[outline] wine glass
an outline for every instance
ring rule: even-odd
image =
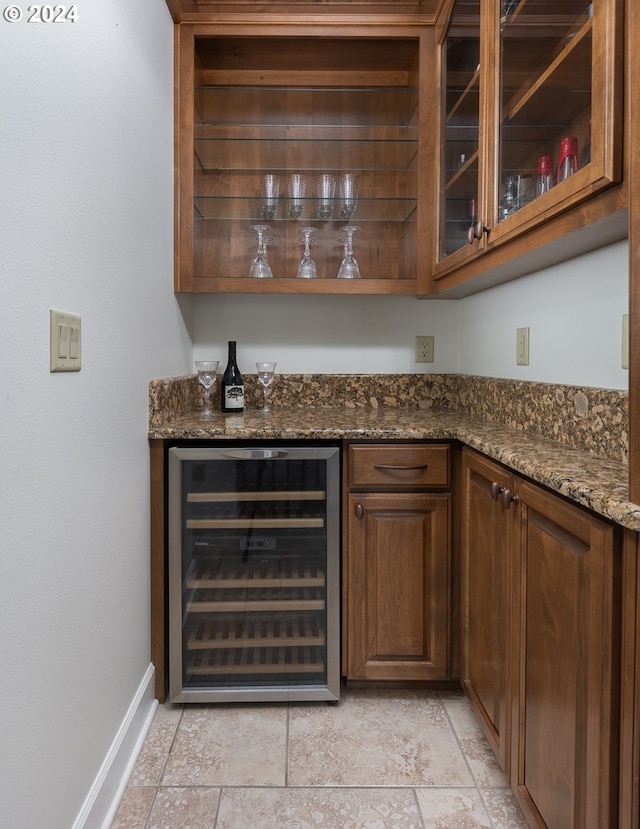
[[[214,414],[210,406],[210,389],[215,383],[219,361],[195,361],[195,365],[197,370],[199,383],[203,386],[204,392],[204,408],[200,415],[202,417],[210,417]]]
[[[270,392],[270,387],[274,379],[276,364],[276,362],[257,362],[256,366],[258,374],[258,382],[263,386],[264,402],[262,409],[263,412],[268,412],[271,410],[268,403],[268,399]]]
[[[305,247],[305,251],[298,267],[297,278],[306,279],[317,278],[316,265],[310,255],[310,238],[318,229],[314,227],[302,227],[297,229],[303,234]]]
[[[253,278],[272,278],[273,276],[267,257],[266,250],[266,244],[272,237],[265,237],[265,233],[270,230],[270,226],[264,225],[254,225],[250,228],[257,233],[258,239],[258,249],[255,257],[253,258],[250,269],[249,276]]]
[[[339,228],[348,235],[342,240],[344,247],[344,255],[337,276],[340,279],[351,279],[360,278],[360,273],[357,261],[353,255],[352,242],[354,233],[361,228],[349,225]]]

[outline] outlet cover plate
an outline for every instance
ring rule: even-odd
[[[418,335],[415,339],[415,363],[434,363],[434,335]]]

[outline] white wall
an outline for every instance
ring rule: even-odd
[[[257,360],[277,360],[277,371],[288,373],[329,373],[352,374],[433,372],[447,373],[456,371],[458,362],[457,302],[451,301],[419,301],[411,297],[375,296],[273,295],[211,296],[195,297],[193,304],[194,359],[220,359],[222,370],[226,362],[226,341],[234,338],[238,343],[238,361],[241,372],[254,373]],[[435,362],[431,364],[415,364],[415,335],[435,335]]]
[[[78,4],[79,22],[60,24],[8,23],[0,18],[0,84],[2,99],[0,215],[0,309],[3,377],[0,387],[0,687],[2,702],[0,733],[0,800],[3,826],[19,829],[70,829],[149,666],[147,381],[151,378],[191,370],[191,343],[172,291],[173,173],[172,24],[164,0],[96,0]],[[79,313],[82,318],[82,371],[72,374],[49,374],[49,308]]]
[[[459,369],[461,373],[558,383],[571,383],[604,388],[627,389],[629,371],[621,369],[622,334],[622,315],[628,312],[628,243],[624,241],[463,300],[459,304]],[[530,366],[515,366],[517,327],[530,327]]]
[[[201,296],[187,299],[193,303],[194,359],[219,359],[224,367],[227,339],[237,339],[240,370],[253,373],[256,359],[277,359],[279,372],[333,373],[456,372],[480,375],[626,389],[628,372],[621,368],[621,324],[628,307],[628,243],[622,242],[460,301],[422,300],[406,297],[308,296]],[[414,339],[417,334],[435,334],[435,362],[431,365],[414,363]],[[530,366],[515,366],[517,327],[530,327]]]

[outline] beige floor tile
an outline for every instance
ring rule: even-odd
[[[136,788],[127,788],[121,801],[114,820],[110,829],[144,829],[156,792],[155,787],[138,787]]]
[[[490,788],[499,787],[507,787],[508,783],[469,705],[463,702],[457,703],[444,702],[456,736],[468,763],[477,786]]]
[[[217,706],[186,708],[178,728],[162,781],[163,785],[182,786],[194,785],[205,786],[237,785],[242,786],[282,786],[285,782],[286,739],[287,727],[287,706],[254,705],[243,706]]]
[[[288,783],[293,786],[315,785],[330,786],[422,786],[436,785],[473,786],[473,780],[457,742],[444,708],[436,692],[372,690],[345,693],[338,706],[299,705],[290,707]]]
[[[157,785],[160,781],[161,777],[182,713],[182,707],[176,707],[160,705],[157,709],[151,726],[129,781],[130,786],[140,786]]]
[[[216,788],[159,788],[146,829],[213,829],[220,795],[220,790]]]
[[[476,788],[433,788],[431,789],[418,789],[416,793],[424,824],[424,829],[492,829],[492,825],[481,797]]]
[[[488,812],[493,822],[494,829],[529,829],[529,824],[525,818],[511,790],[509,789],[481,789],[481,793],[485,803]]]
[[[423,829],[413,791],[393,789],[378,790],[368,789],[316,789],[312,788],[272,789],[223,789],[216,829],[303,829],[408,829]]]

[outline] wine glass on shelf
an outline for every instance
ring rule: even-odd
[[[254,225],[250,228],[255,231],[258,237],[258,247],[256,255],[253,259],[250,268],[249,276],[253,278],[272,278],[273,276],[267,257],[266,249],[267,243],[273,237],[265,237],[266,232],[270,230],[270,226],[264,225]]]
[[[339,229],[347,234],[344,239],[340,240],[344,246],[344,256],[338,271],[337,279],[353,279],[360,278],[360,271],[357,261],[353,255],[353,234],[361,228],[349,225]]]
[[[297,274],[297,278],[302,279],[306,279],[317,278],[316,266],[310,254],[310,241],[312,234],[316,232],[318,228],[312,227],[302,227],[297,229],[303,234],[303,239],[305,246],[304,253],[299,265]]]
[[[195,361],[195,365],[197,370],[199,383],[203,386],[204,392],[204,408],[200,415],[202,417],[210,417],[214,414],[210,406],[210,390],[215,383],[219,361]]]
[[[257,362],[256,366],[258,374],[258,382],[263,386],[264,401],[262,409],[263,412],[268,412],[271,410],[268,402],[269,395],[271,390],[270,387],[274,379],[277,362]]]

